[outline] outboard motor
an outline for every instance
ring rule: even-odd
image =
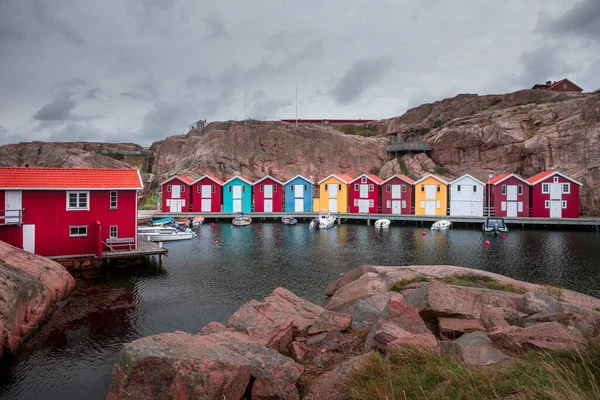
[[[312,221],[314,228],[315,229],[319,229],[320,227],[320,223],[319,218],[316,218],[312,220]]]
[[[499,231],[498,222],[495,222],[494,225],[494,235],[497,235]]]

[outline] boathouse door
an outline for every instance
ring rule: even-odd
[[[550,203],[550,218],[561,218],[562,216],[562,201],[560,200],[551,200]]]
[[[273,200],[271,199],[265,199],[264,202],[264,212],[273,212]]]
[[[181,197],[180,194],[181,186],[179,185],[172,185],[172,191],[171,198],[174,199],[178,199]]]
[[[338,210],[337,202],[337,198],[330,198],[329,201],[329,211],[332,212],[337,212]]]
[[[515,201],[508,201],[507,204],[507,217],[517,217],[517,202]],[[516,191],[516,185],[515,187],[515,193]]]
[[[558,183],[554,183],[550,185],[550,200],[561,200],[562,198],[562,184]]]
[[[401,214],[401,201],[399,200],[392,200],[392,214],[397,214],[397,215]]]
[[[170,212],[181,212],[183,204],[182,204],[184,200],[172,199],[170,201]]]
[[[23,224],[23,250],[27,251],[31,253],[35,253],[35,225],[31,224]]]
[[[242,187],[238,185],[234,186],[232,186],[233,200],[233,212],[242,212]]]
[[[434,185],[426,185],[426,194],[425,198],[428,200],[432,200],[436,198],[435,194],[436,186]],[[435,206],[434,207],[435,209]]]
[[[401,186],[399,185],[392,185],[392,191],[391,198],[394,199],[400,199],[401,197]]]
[[[435,215],[435,211],[436,201],[434,200],[427,200],[425,201],[426,205],[425,210],[425,215]]]
[[[368,200],[359,199],[358,202],[358,208],[359,213],[368,213],[369,211],[369,205],[370,201]]]
[[[201,200],[201,212],[209,212],[213,211],[211,209],[212,204],[210,198],[204,198],[202,199]]]
[[[517,185],[508,185],[507,188],[507,201],[516,201],[517,199]]]
[[[22,191],[5,191],[5,216],[4,223],[21,223],[22,197]]]
[[[304,212],[304,199],[302,198],[296,198],[295,201],[295,212]]]
[[[368,197],[368,185],[366,184],[361,184],[360,187],[360,198],[363,199],[367,199]]]

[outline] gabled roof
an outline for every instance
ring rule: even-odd
[[[222,186],[224,183],[223,181],[211,175],[203,175],[203,176],[199,178],[191,184],[195,184],[204,179],[207,178],[218,184]]]
[[[427,173],[427,174],[418,180],[414,182],[414,186],[415,185],[428,178],[431,177],[437,180],[446,185],[448,185],[448,181],[443,178],[442,178],[437,175],[431,173]]]
[[[326,180],[332,177],[334,177],[344,183],[349,184],[352,180],[353,179],[349,176],[344,174],[331,174],[318,182],[318,184],[320,184]]]
[[[580,186],[582,186],[582,183],[581,183],[566,175],[565,175],[558,171],[543,171],[527,179],[527,180],[531,185],[535,185],[548,178],[554,175],[558,175],[570,181],[579,185]]]
[[[178,176],[174,176],[164,181],[161,185],[161,186],[171,181],[171,180],[178,179],[190,185],[194,183],[194,180],[188,176],[184,175],[176,175]]]
[[[284,183],[285,186],[297,178],[300,178],[306,181],[311,184],[314,184],[311,180],[301,175],[297,175],[295,176]]]
[[[225,181],[223,185],[225,185],[237,178],[249,184],[249,185],[253,185],[253,182],[249,179],[241,175],[237,175],[233,177],[226,181]]]
[[[12,189],[17,190],[26,189],[49,190],[69,190],[73,189],[84,190],[113,189],[128,189],[135,190],[144,188],[138,169],[118,169],[70,168],[40,168],[18,167],[0,167],[0,189]]]
[[[350,182],[353,182],[359,179],[360,178],[365,177],[370,180],[379,185],[381,185],[383,181],[382,179],[373,174],[363,174],[354,179]]]
[[[283,182],[280,181],[269,175],[267,175],[262,178],[254,182],[254,186],[255,185],[262,181],[266,179],[270,179],[278,183],[278,184],[283,185]]]
[[[382,182],[383,185],[394,178],[398,178],[412,185],[414,185],[415,181],[407,176],[403,174],[396,174],[387,179]]]
[[[485,185],[483,182],[477,179],[471,175],[470,174],[466,174],[450,182],[449,184],[452,185],[463,179],[468,178],[470,178],[483,186]]]
[[[569,82],[570,83],[577,88],[582,91],[583,91],[583,89],[571,81],[567,79],[563,79],[561,80],[556,82],[548,86],[547,90],[551,90],[565,82]]]
[[[514,177],[519,180],[528,185],[532,185],[529,182],[520,176],[516,174],[501,174],[497,176],[486,182],[486,184],[490,184],[497,185],[502,182],[511,177]]]

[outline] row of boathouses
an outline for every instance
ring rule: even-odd
[[[162,183],[161,210],[167,212],[196,212],[200,213],[223,212],[328,212],[437,216],[478,216],[491,215],[505,217],[578,218],[580,211],[579,191],[581,183],[558,171],[545,171],[526,179],[516,174],[499,174],[485,183],[468,174],[462,176],[450,182],[440,176],[428,173],[416,181],[400,173],[384,180],[372,174],[363,174],[355,178],[342,174],[332,174],[315,183],[311,179],[298,175],[284,183],[268,175],[254,182],[238,174],[225,182],[207,174],[196,180],[186,176],[174,176]]]

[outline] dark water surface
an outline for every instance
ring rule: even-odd
[[[383,232],[361,225],[346,225],[323,231],[310,232],[307,225],[254,224],[250,227],[236,228],[229,225],[201,226],[194,240],[168,243],[169,253],[160,271],[155,264],[141,268],[113,269],[88,277],[78,277],[77,287],[67,300],[31,340],[18,356],[0,366],[0,399],[100,399],[105,397],[112,367],[122,344],[143,336],[178,330],[196,333],[211,320],[223,322],[244,303],[253,298],[262,299],[278,286],[284,286],[304,298],[320,304],[326,284],[344,272],[363,264],[398,265],[425,264],[449,264],[491,271],[525,281],[557,285],[600,297],[600,235],[586,232],[512,231],[507,239],[484,237],[479,230],[455,230],[422,234],[422,229],[395,227]],[[485,239],[492,241],[488,249],[482,245]]]

